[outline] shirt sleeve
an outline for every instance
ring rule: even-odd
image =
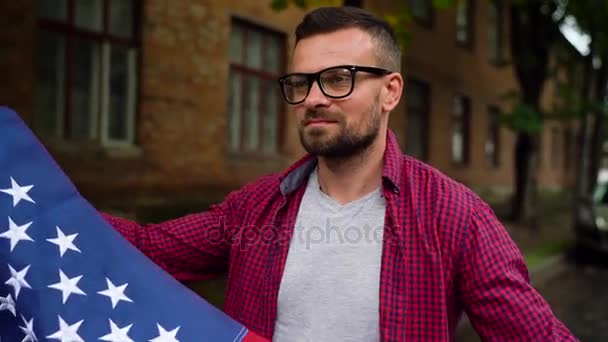
[[[106,213],[101,213],[104,219],[108,222],[125,238],[147,256],[178,280],[183,281],[191,281],[205,279],[224,273],[227,268],[230,249],[230,241],[234,233],[233,217],[242,192],[232,192],[223,202],[211,206],[208,211],[193,214],[159,223],[142,225],[127,219],[112,216]]]
[[[555,317],[549,305],[531,285],[527,268],[523,256],[506,230],[496,217],[490,207],[479,199],[471,212],[469,226],[464,238],[462,256],[460,260],[459,289],[465,310],[474,328],[484,341],[522,340],[529,341],[577,341],[565,325]]]

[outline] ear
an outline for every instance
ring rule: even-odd
[[[382,92],[382,112],[385,113],[391,112],[398,104],[400,100],[402,94],[404,81],[402,75],[399,73],[394,73],[387,76],[387,80],[383,87]]]

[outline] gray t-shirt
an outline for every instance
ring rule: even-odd
[[[275,325],[274,342],[329,341],[379,341],[379,286],[383,231],[386,203],[379,189],[347,204],[342,205],[320,191],[316,170],[311,175],[297,217],[278,297],[278,315]]]

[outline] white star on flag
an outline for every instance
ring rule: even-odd
[[[107,278],[106,278],[108,289],[103,291],[97,292],[102,295],[106,296],[110,298],[112,303],[112,308],[114,309],[120,300],[131,302],[134,302],[124,294],[124,292],[129,283],[126,283],[118,287],[117,287]]]
[[[82,320],[70,326],[59,316],[59,326],[60,326],[58,331],[51,335],[46,337],[50,339],[55,339],[64,342],[86,342],[78,335],[77,331],[84,320]]]
[[[9,223],[9,229],[0,235],[0,237],[7,238],[5,239],[10,239],[10,245],[11,245],[10,249],[11,253],[19,241],[24,240],[31,241],[35,241],[28,235],[27,235],[26,231],[33,222],[29,222],[23,225],[19,226],[15,224],[11,217],[8,217]]]
[[[71,294],[87,295],[79,288],[78,288],[77,284],[82,277],[82,275],[70,279],[59,269],[60,277],[60,282],[55,284],[49,285],[48,287],[62,291],[63,299],[63,303],[64,305]]]
[[[78,233],[73,234],[68,236],[66,236],[60,228],[56,225],[57,233],[57,238],[49,239],[46,240],[57,245],[60,251],[61,258],[68,249],[82,253],[73,243],[73,240],[77,237]]]
[[[135,342],[127,335],[129,331],[133,324],[131,324],[123,328],[119,328],[110,318],[109,322],[110,322],[111,333],[99,338],[100,340],[114,342]]]
[[[38,340],[34,332],[33,323],[34,319],[33,318],[29,321],[28,322],[22,314],[21,316],[23,321],[25,325],[24,327],[20,326],[19,327],[26,336],[24,338],[21,342],[37,342]]]
[[[10,176],[11,182],[11,188],[4,189],[0,189],[0,191],[10,195],[13,197],[13,207],[15,207],[21,200],[25,200],[35,204],[35,202],[27,193],[32,189],[33,185],[24,186],[22,187]]]
[[[15,305],[16,305],[13,299],[11,294],[9,293],[7,297],[1,297],[0,295],[0,311],[4,311],[5,310],[10,311],[16,318],[16,309]]]
[[[18,272],[10,265],[8,265],[11,275],[11,277],[4,283],[14,287],[15,291],[15,300],[17,299],[20,291],[22,287],[32,289],[25,279],[25,277],[31,265],[27,266]]]
[[[151,342],[178,342],[180,341],[176,339],[176,335],[180,327],[178,327],[171,331],[167,331],[161,326],[157,323],[158,330],[159,332],[159,336],[151,340],[148,341]]]

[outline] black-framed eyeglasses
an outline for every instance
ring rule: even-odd
[[[364,72],[382,76],[392,73],[391,71],[384,69],[375,67],[348,65],[341,65],[327,68],[315,73],[294,73],[283,76],[278,80],[284,97],[287,102],[291,104],[298,104],[304,101],[308,95],[313,84],[316,81],[323,94],[328,97],[336,99],[346,97],[350,95],[354,89],[356,72]]]

